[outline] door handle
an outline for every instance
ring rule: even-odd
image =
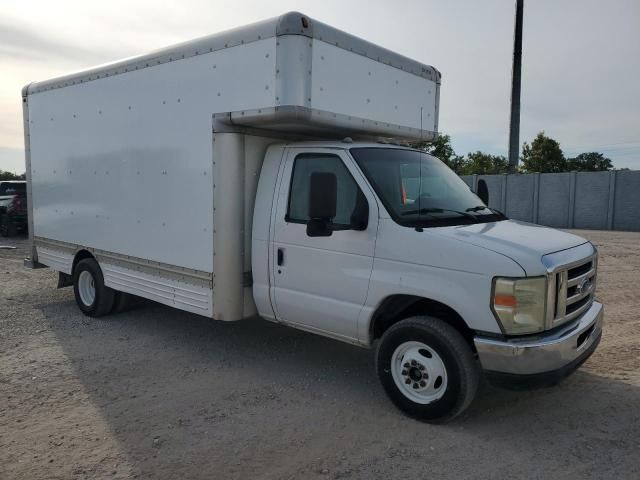
[[[278,266],[282,266],[284,262],[284,249],[282,248],[278,248],[277,253],[277,264]]]

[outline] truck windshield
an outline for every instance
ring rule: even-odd
[[[430,227],[492,222],[507,219],[503,214],[486,206],[453,171],[437,158],[416,150],[385,148],[363,148],[350,148],[350,152],[366,176],[391,216],[399,224],[412,227]]]

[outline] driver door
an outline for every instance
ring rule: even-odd
[[[354,340],[358,338],[358,318],[365,302],[372,270],[378,219],[377,205],[368,185],[350,157],[341,149],[318,148],[313,150],[290,148],[281,170],[275,218],[272,224],[272,297],[278,319],[302,328],[331,336]],[[349,224],[358,195],[364,195],[369,207],[368,225],[364,231],[346,230],[334,231],[329,237],[311,237],[307,235],[307,229],[310,177],[313,172],[331,172],[337,176],[337,201],[335,223]]]

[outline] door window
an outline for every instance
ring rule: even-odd
[[[329,172],[335,174],[337,181],[337,195],[336,216],[333,220],[333,224],[344,225],[350,225],[352,216],[358,204],[358,197],[363,195],[360,191],[355,181],[339,157],[331,154],[319,154],[305,153],[297,156],[294,162],[286,221],[294,223],[307,223],[309,219],[308,214],[310,182],[311,174],[315,172]]]

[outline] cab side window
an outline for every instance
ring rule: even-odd
[[[346,225],[351,224],[351,218],[357,208],[359,197],[364,197],[355,181],[339,157],[331,154],[315,154],[310,153],[299,155],[295,158],[293,168],[286,221],[294,223],[307,223],[309,219],[308,214],[310,182],[311,174],[315,172],[329,172],[335,174],[337,181],[337,201],[336,216],[333,220],[333,224]]]

